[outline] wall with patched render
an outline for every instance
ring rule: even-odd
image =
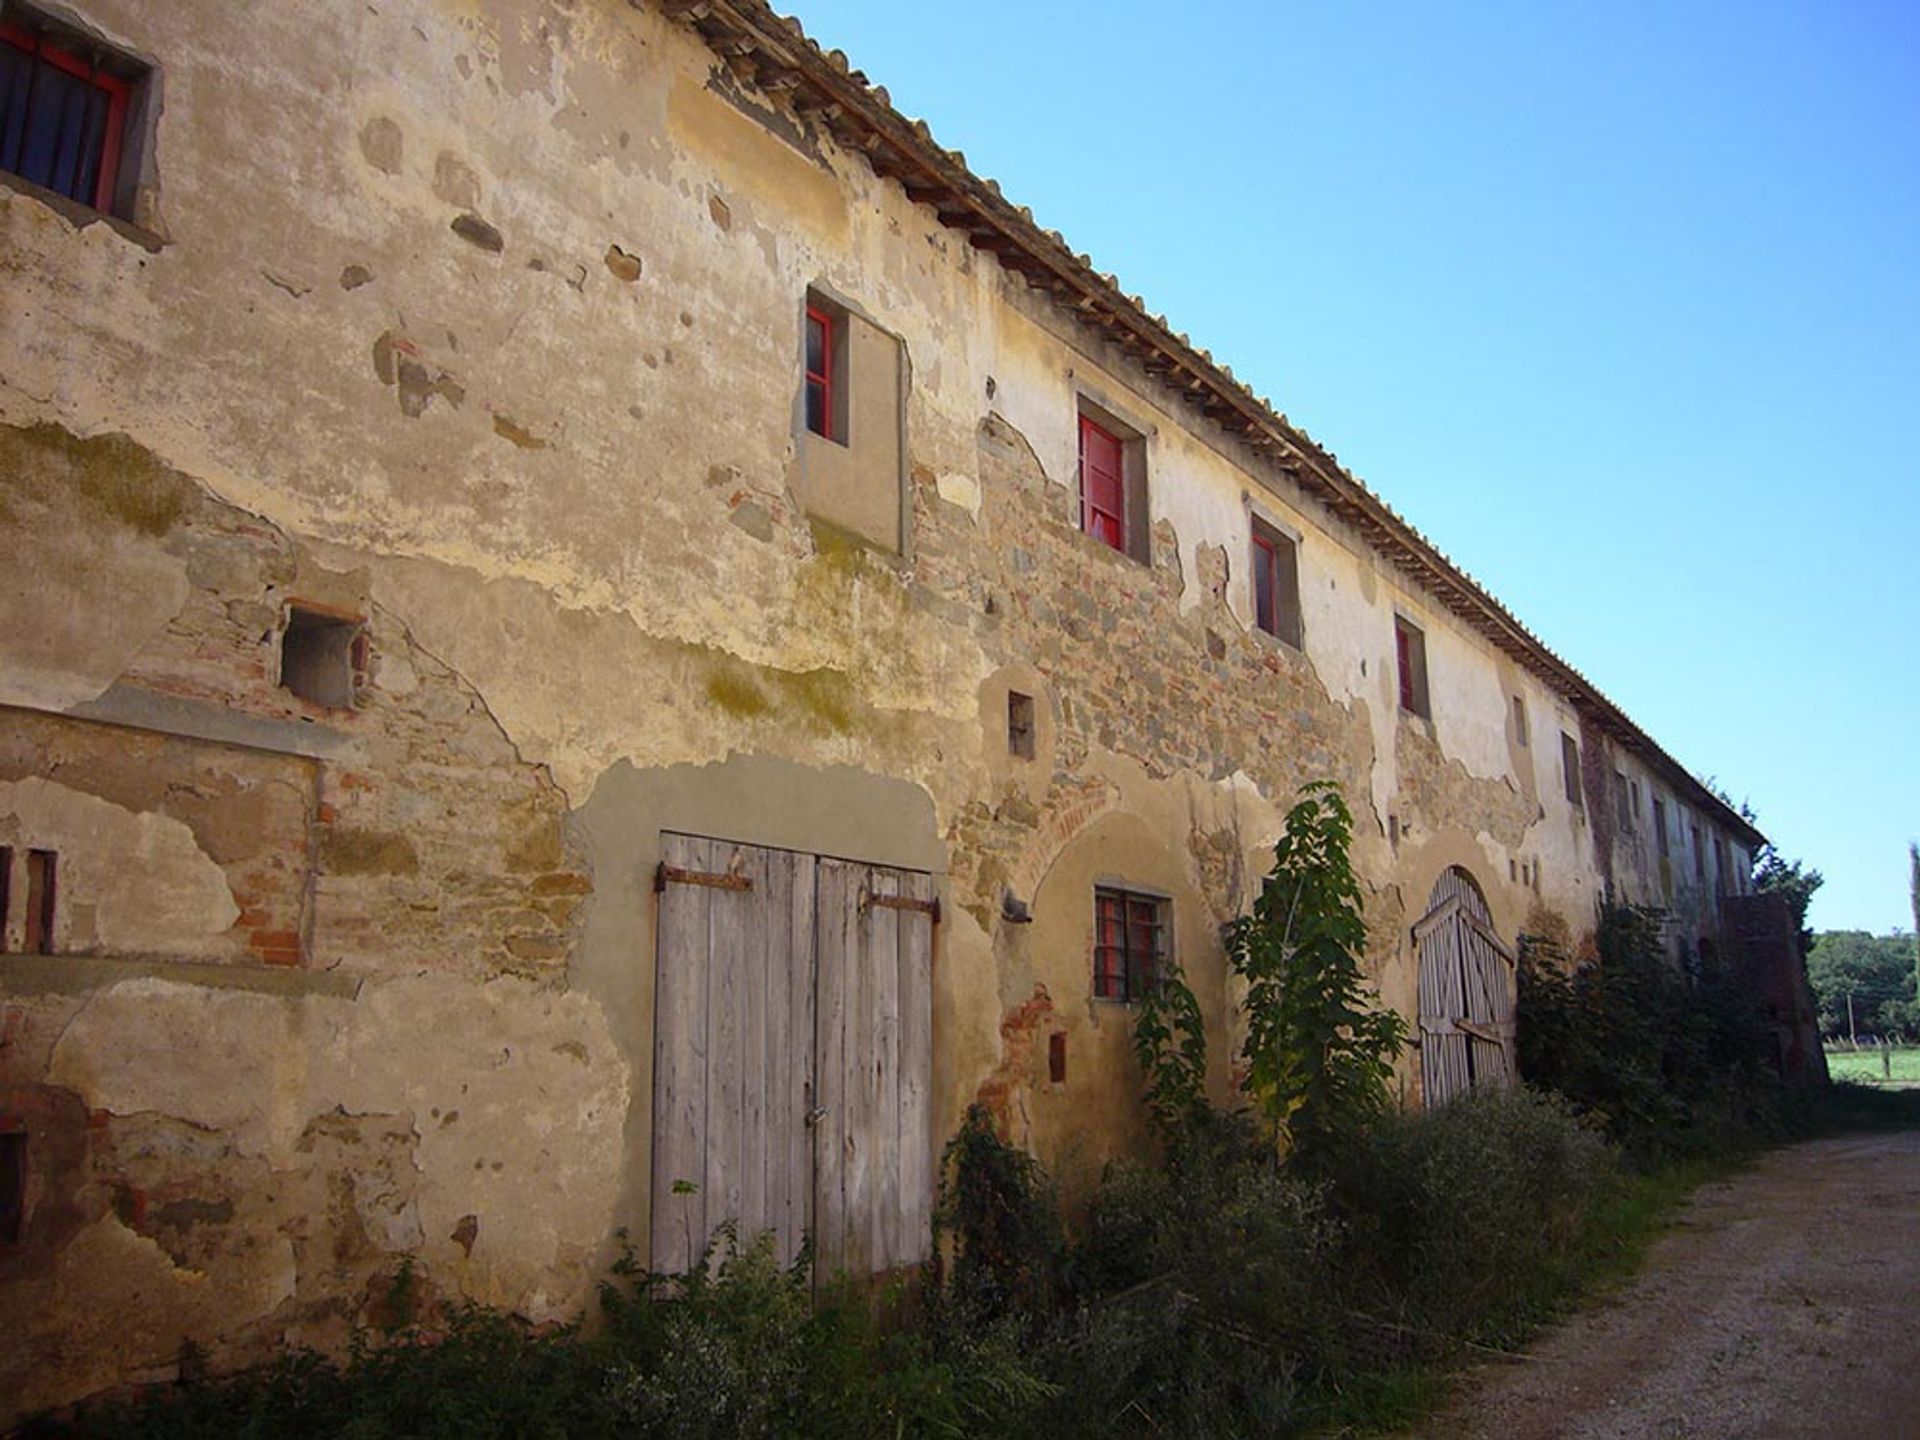
[[[1473,871],[1505,936],[1555,917],[1578,936],[1607,882],[1658,899],[1647,830],[1617,836],[1604,790],[1576,809],[1561,784],[1559,730],[1582,737],[1595,772],[1638,765],[1327,515],[817,129],[741,83],[687,31],[617,0],[390,0],[351,8],[87,0],[86,19],[165,70],[146,231],[90,223],[0,180],[0,531],[15,562],[0,582],[0,844],[60,846],[63,910],[52,957],[4,957],[0,1109],[31,1132],[29,1237],[0,1263],[28,1336],[0,1365],[23,1411],[171,1367],[185,1339],[232,1365],[288,1340],[337,1341],[410,1255],[430,1288],[547,1317],[579,1310],[621,1224],[646,1235],[651,1098],[652,866],[662,825],[936,871],[947,902],[935,949],[935,1135],[977,1099],[1062,1171],[1083,1176],[1142,1137],[1126,1010],[1091,998],[1091,885],[1129,883],[1171,896],[1176,946],[1208,1016],[1223,1095],[1234,1021],[1217,928],[1246,905],[1299,784],[1336,778],[1355,807],[1375,971],[1386,1002],[1411,1011],[1416,977],[1407,930],[1447,865]],[[899,555],[812,523],[793,495],[804,296],[811,285],[845,299],[902,344],[909,532]],[[1146,436],[1153,563],[1121,557],[1075,529],[1075,396],[1085,392]],[[294,600],[364,617],[373,656],[363,705],[323,711],[278,687],[278,633]],[[1305,649],[1251,631],[1246,558],[1252,505],[1299,531]],[[1433,720],[1398,712],[1391,623],[1396,608],[1426,627]],[[1005,689],[1035,696],[1042,740],[1032,762],[1006,754]],[[1688,923],[1710,925],[1711,900],[1676,847],[1669,877]],[[1068,1081],[1046,1078],[1051,1034],[1066,1036]],[[1512,732],[1514,694],[1532,717],[1526,746]],[[1031,926],[1003,919],[1008,894],[1032,907]]]

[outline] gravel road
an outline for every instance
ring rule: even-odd
[[[1677,1223],[1651,1250],[1638,1279],[1543,1337],[1524,1359],[1492,1363],[1466,1380],[1448,1410],[1416,1433],[1434,1440],[1792,1440],[1802,1437],[1896,1440],[1920,1436],[1920,1131],[1812,1142],[1777,1151],[1748,1173],[1700,1189]]]

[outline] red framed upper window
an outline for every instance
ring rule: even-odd
[[[99,58],[18,23],[0,21],[0,168],[80,203],[107,212],[113,211],[132,88],[126,76],[103,69]]]
[[[1166,901],[1159,897],[1124,890],[1101,887],[1095,890],[1094,995],[1098,998],[1128,1002],[1143,999],[1158,983],[1165,966]]]
[[[1087,416],[1081,415],[1079,434],[1079,456],[1082,530],[1118,550],[1126,552],[1127,540],[1123,442]]]
[[[1423,717],[1431,718],[1424,632],[1402,617],[1395,616],[1395,634],[1399,697],[1401,710]]]
[[[827,439],[837,439],[834,424],[833,366],[834,348],[834,317],[822,309],[810,305],[806,312],[806,359],[805,396],[807,429]]]
[[[1298,557],[1295,541],[1255,518],[1252,527],[1252,575],[1255,621],[1257,629],[1299,647],[1302,631],[1298,579]]]

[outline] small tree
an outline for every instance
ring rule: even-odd
[[[1252,914],[1232,921],[1226,939],[1229,963],[1247,982],[1246,1088],[1282,1151],[1311,1164],[1341,1138],[1361,1132],[1389,1103],[1393,1059],[1406,1042],[1405,1024],[1397,1014],[1378,1008],[1362,971],[1366,940],[1361,896],[1350,858],[1352,817],[1334,782],[1309,783],[1291,811]]]
[[[1815,937],[1807,924],[1807,912],[1813,895],[1825,882],[1820,870],[1806,868],[1801,860],[1787,861],[1768,843],[1755,857],[1753,880],[1755,891],[1778,893],[1784,897],[1798,929],[1802,955],[1811,952]]]

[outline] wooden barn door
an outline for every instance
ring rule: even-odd
[[[932,880],[924,874],[822,859],[818,869],[817,1121],[815,1190],[817,1274],[864,1276],[924,1260],[930,1243],[933,1178],[930,1096],[931,1026]]]
[[[796,1257],[807,1234],[814,1235],[818,1275],[865,1274],[923,1260],[929,1244],[933,1182],[930,1088],[933,883],[928,875],[666,832],[662,837],[656,978],[651,1253],[655,1270],[680,1270],[697,1260],[714,1229],[732,1220],[742,1241],[771,1230],[782,1264]]]
[[[651,1232],[653,1269],[681,1271],[698,1258],[713,1229],[731,1218],[743,1240],[772,1230],[782,1264],[794,1258],[813,1223],[813,1164],[807,1123],[813,1090],[815,858],[807,855],[669,833],[663,835],[657,953]]]
[[[1514,1076],[1514,955],[1496,934],[1483,896],[1470,875],[1455,866],[1441,875],[1432,892],[1429,911],[1412,929],[1418,952],[1418,995],[1423,1092],[1427,1106],[1438,1106],[1477,1085],[1510,1083]]]

